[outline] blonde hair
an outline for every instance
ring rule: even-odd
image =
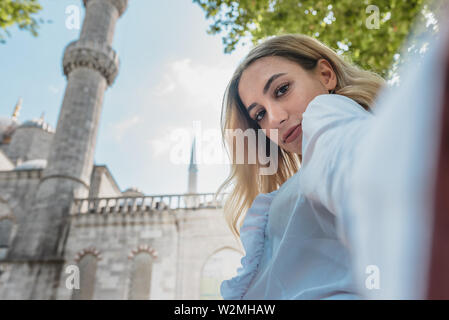
[[[288,34],[271,38],[254,47],[236,69],[226,89],[224,96],[221,117],[221,125],[223,144],[236,151],[234,140],[228,142],[225,132],[228,130],[245,129],[261,129],[259,125],[250,117],[238,94],[239,81],[244,70],[256,60],[268,56],[278,56],[296,62],[307,71],[313,71],[319,59],[324,58],[331,64],[336,75],[337,84],[334,92],[354,100],[367,110],[370,111],[379,90],[385,83],[384,79],[375,73],[359,69],[358,67],[346,61],[335,52],[314,38],[299,34]],[[278,189],[285,181],[299,170],[302,158],[299,154],[289,152],[284,150],[272,142],[268,137],[264,136],[267,151],[272,147],[277,148],[277,156],[278,170],[274,175],[259,175],[259,169],[266,166],[260,164],[256,159],[256,164],[237,164],[231,158],[231,170],[230,174],[217,190],[216,195],[230,185],[234,185],[227,198],[224,205],[224,215],[228,225],[235,236],[240,237],[239,230],[243,222],[243,213],[248,210],[258,193],[268,193]],[[248,150],[246,142],[245,143],[245,154]],[[256,141],[256,146],[260,144]]]

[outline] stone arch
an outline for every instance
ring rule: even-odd
[[[89,247],[78,252],[75,257],[75,261],[79,269],[80,285],[79,289],[73,289],[72,294],[72,300],[92,300],[94,295],[96,278],[97,265],[98,261],[102,258],[100,252],[94,247]]]
[[[200,280],[200,291],[199,295],[200,299],[205,300],[213,299],[216,300],[222,299],[220,292],[220,286],[222,281],[233,277],[236,273],[237,269],[240,265],[240,261],[243,255],[241,251],[229,246],[225,246],[215,250],[207,257],[202,266]]]
[[[147,245],[139,245],[136,249],[132,250],[128,257],[132,261],[130,273],[128,292],[128,300],[147,300],[150,298],[151,284],[152,271],[154,260],[157,259],[158,255],[157,251],[151,247]]]
[[[89,254],[93,255],[94,256],[99,260],[103,259],[101,254],[94,246],[90,246],[77,252],[77,253],[75,256],[74,261],[77,263],[81,260],[84,255]]]

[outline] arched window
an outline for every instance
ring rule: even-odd
[[[0,259],[2,259],[5,257],[10,244],[11,236],[14,223],[11,218],[0,218]]]
[[[80,279],[79,284],[79,289],[73,289],[72,300],[89,300],[93,299],[94,292],[95,286],[95,279],[97,267],[97,263],[98,257],[94,253],[88,252],[83,255],[78,261],[79,275]]]
[[[222,299],[220,292],[220,286],[222,281],[231,278],[236,275],[237,268],[241,265],[240,261],[242,257],[241,253],[234,249],[228,248],[223,248],[211,255],[206,261],[202,270],[200,288],[200,299],[207,300],[211,299],[216,300]]]
[[[140,251],[131,256],[132,260],[132,265],[130,281],[128,298],[131,300],[148,300],[150,296],[151,278],[152,272],[153,256],[150,252],[144,251]]]

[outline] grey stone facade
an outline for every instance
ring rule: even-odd
[[[50,131],[37,127],[25,127],[21,126],[16,129],[6,154],[11,161],[16,164],[29,160],[36,159],[47,159],[54,134]]]

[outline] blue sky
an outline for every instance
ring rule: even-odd
[[[220,35],[213,36],[206,33],[209,23],[200,7],[188,0],[170,0],[164,1],[130,0],[128,8],[117,24],[113,45],[120,57],[120,71],[115,83],[106,91],[96,144],[95,163],[108,166],[122,191],[129,187],[137,187],[147,194],[185,193],[187,188],[187,163],[176,163],[170,155],[182,145],[186,145],[186,150],[190,150],[190,140],[194,135],[186,135],[184,140],[173,140],[172,134],[178,130],[192,132],[195,124],[200,126],[203,133],[203,152],[212,145],[216,147],[221,141],[213,134],[218,132],[222,97],[226,85],[234,69],[249,48],[239,48],[234,54],[224,54]],[[10,115],[18,98],[23,97],[23,105],[19,118],[20,122],[39,117],[44,111],[46,121],[55,128],[66,85],[61,66],[64,49],[69,42],[78,39],[80,30],[71,30],[66,27],[66,8],[71,5],[77,5],[84,17],[84,8],[81,0],[40,0],[44,9],[38,16],[53,22],[41,25],[38,38],[34,38],[30,33],[12,29],[12,35],[4,45],[0,45],[0,56],[2,75],[0,79],[0,115]],[[201,154],[198,154],[198,192],[214,192],[228,174],[228,164],[206,164]]]

